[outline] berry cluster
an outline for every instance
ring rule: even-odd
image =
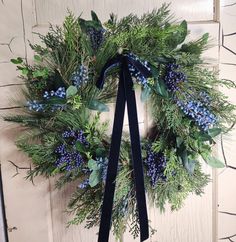
[[[205,131],[206,131],[211,127],[217,122],[217,119],[215,115],[213,114],[206,108],[202,102],[193,100],[194,101],[190,100],[182,101],[178,100],[177,103],[177,104],[183,111],[187,116],[191,118]]]
[[[89,183],[89,179],[88,178],[86,179],[82,182],[80,183],[78,187],[81,189],[84,189],[88,187]]]
[[[135,78],[137,81],[139,83],[145,87],[148,83],[147,77],[146,79],[132,64],[129,64],[128,66],[131,76]],[[151,70],[149,65],[147,61],[143,61],[141,60],[135,55],[131,53],[130,54],[129,52],[128,57],[139,62],[144,66],[150,71]]]
[[[68,141],[66,142],[72,145],[73,145],[78,141],[82,144],[86,146],[86,148],[89,144],[88,141],[87,141],[85,136],[83,130],[67,130],[62,133],[62,137]]]
[[[179,66],[179,65],[172,63],[170,64],[168,64],[167,67],[164,79],[165,82],[168,90],[174,92],[178,91],[179,89],[180,83],[186,82],[187,80],[187,78],[185,74],[179,71],[178,72]]]
[[[148,145],[146,149],[147,155],[145,159],[144,160],[144,164],[146,165],[147,171],[147,176],[150,177],[152,187],[155,187],[158,181],[164,181],[166,178],[164,174],[164,169],[165,171],[167,161],[165,155],[161,152],[154,152],[151,147],[151,145]]]
[[[48,100],[49,99],[52,97],[66,98],[66,92],[65,87],[60,87],[55,91],[53,91],[53,90],[49,92],[47,91],[44,92],[43,97]]]
[[[76,131],[72,130],[68,130],[63,133],[62,136],[65,142],[64,143],[59,145],[55,150],[55,154],[57,155],[56,166],[59,167],[65,167],[66,170],[69,171],[80,167],[84,162],[82,155],[76,149],[75,143],[78,141],[83,145],[87,147],[89,145],[84,135],[82,130]]]
[[[56,166],[59,167],[65,167],[66,170],[69,171],[80,167],[83,163],[83,159],[80,153],[74,150],[71,150],[67,149],[66,145],[62,144],[56,148],[55,153],[59,156],[57,160],[56,161]]]
[[[27,104],[26,104],[29,110],[32,111],[40,112],[44,111],[44,105],[35,100],[31,101],[27,101]]]
[[[106,180],[107,171],[108,163],[108,159],[106,158],[99,157],[101,158],[97,158],[96,160],[100,168],[101,174],[101,179],[104,183]]]
[[[94,51],[97,51],[99,47],[100,47],[104,40],[104,37],[105,29],[102,28],[98,29],[92,27],[88,29],[88,32],[87,32],[90,38],[91,44]]]
[[[206,106],[210,104],[212,100],[211,97],[205,92],[203,91],[199,93],[198,97],[201,102],[205,104],[203,105],[207,105]]]
[[[72,75],[71,79],[73,83],[73,85],[74,85],[78,88],[82,85],[86,83],[87,83],[88,79],[88,67],[84,66],[85,65],[80,65],[80,66],[77,71],[75,71]]]
[[[50,105],[43,102],[38,102],[40,101],[32,100],[34,101],[29,101],[28,100],[27,105],[30,111],[41,112],[43,112],[49,109],[52,112],[59,110],[63,110],[65,107],[65,105],[63,104],[50,104]],[[49,92],[47,91],[44,92],[43,97],[46,100],[50,100],[50,98],[55,97],[56,97],[64,99],[66,98],[66,92],[65,87],[60,87],[55,91],[53,91],[53,90]]]

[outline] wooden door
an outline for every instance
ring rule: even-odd
[[[26,168],[30,166],[30,161],[22,153],[18,152],[14,144],[14,139],[19,131],[17,127],[1,121],[0,146],[0,159],[2,166],[6,210],[10,242],[96,242],[97,228],[89,230],[84,229],[83,225],[74,227],[66,228],[65,224],[68,219],[68,215],[64,213],[69,195],[73,190],[72,186],[66,187],[60,191],[54,190],[54,183],[53,179],[46,180],[38,177],[33,184],[25,180]],[[25,57],[30,61],[33,54],[28,47],[28,39],[33,43],[38,41],[33,32],[46,33],[49,23],[56,24],[61,24],[68,8],[76,14],[83,13],[84,18],[89,17],[91,10],[95,10],[102,20],[106,20],[110,13],[114,12],[120,17],[124,16],[131,12],[139,14],[160,6],[164,1],[154,0],[53,0],[4,0],[0,7],[0,27],[1,31],[0,42],[0,100],[1,116],[7,112],[4,108],[12,107],[11,97],[17,97],[22,83],[17,74],[13,65],[9,62],[10,58],[17,56]],[[193,195],[186,200],[185,205],[180,211],[172,213],[169,208],[164,215],[149,206],[149,214],[153,227],[157,229],[157,233],[148,241],[155,242],[206,242],[217,241],[217,219],[216,172],[204,166],[205,171],[211,174],[213,181],[205,188],[205,193],[201,198]],[[219,27],[218,17],[219,7],[214,0],[174,0],[171,7],[178,20],[186,19],[192,32],[189,38],[197,38],[205,32],[209,32],[213,39],[215,46],[205,53],[205,58],[214,58],[211,68],[217,68],[218,63]],[[144,107],[139,119],[140,123],[140,129],[144,131],[148,121]],[[124,242],[134,241],[129,234],[124,234]],[[10,161],[14,162],[18,167],[13,166]],[[112,237],[110,241],[115,241]]]

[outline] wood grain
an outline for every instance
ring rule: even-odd
[[[95,10],[100,17],[104,22],[108,18],[110,13],[113,12],[120,17],[126,16],[127,14],[134,13],[141,15],[145,12],[150,11],[155,8],[158,8],[167,1],[161,0],[118,0],[120,1],[112,0],[102,0],[104,1],[96,0],[52,0],[35,0],[36,5],[37,17],[37,24],[47,24],[49,21],[53,24],[61,23],[66,13],[67,8],[71,10],[77,14],[83,13],[83,17],[88,18],[90,17],[90,11]],[[177,1],[172,1],[171,8],[174,11],[176,18],[180,19],[184,18],[190,21],[208,21],[213,20],[214,13],[213,12],[214,0],[175,0]]]
[[[0,159],[3,163],[4,181],[4,188],[6,195],[8,226],[18,228],[9,233],[11,242],[89,242],[96,241],[98,228],[87,230],[80,226],[66,228],[65,224],[68,220],[68,215],[64,213],[69,196],[74,190],[77,184],[72,184],[57,192],[54,188],[55,179],[46,180],[42,178],[36,179],[36,187],[22,179],[26,173],[22,173],[13,179],[14,168],[6,161],[10,159],[22,165],[29,165],[28,161],[24,162],[25,157],[16,150],[13,141],[18,131],[1,122],[2,131],[0,135]],[[17,82],[15,69],[8,63],[9,59],[16,55],[27,56],[30,61],[33,53],[25,46],[25,40],[29,39],[35,44],[38,40],[32,32],[46,33],[49,22],[60,25],[65,15],[67,6],[78,15],[82,11],[85,18],[89,17],[90,10],[95,10],[103,20],[107,19],[110,12],[115,12],[121,17],[131,12],[139,14],[160,6],[163,1],[151,0],[144,1],[138,0],[121,0],[117,1],[111,0],[76,0],[43,0],[25,1],[6,1],[3,9],[1,5],[0,24],[1,35],[0,39],[0,49],[2,54],[0,60],[1,85]],[[168,208],[165,214],[161,214],[155,209],[149,207],[149,214],[153,227],[157,229],[157,234],[148,241],[153,242],[212,242],[212,213],[216,212],[212,210],[212,184],[208,185],[202,197],[190,196],[187,200],[184,208],[177,212],[171,213]],[[213,21],[213,0],[201,0],[195,1],[177,0],[172,3],[171,9],[176,13],[177,18],[192,21]],[[190,24],[192,33],[190,38],[195,38],[207,31],[211,34],[217,46],[218,40],[218,23],[203,22],[199,24]],[[145,105],[138,101],[140,129],[143,135],[150,122]],[[7,87],[1,90],[0,103],[8,105],[8,98],[17,88]],[[217,59],[219,50],[215,47],[208,51],[205,56]],[[127,232],[123,241],[128,242],[134,241]],[[115,109],[111,109],[111,112],[103,117],[105,119],[113,115]],[[12,53],[9,49],[9,41],[16,36],[11,45]],[[110,241],[116,241],[112,236]],[[23,3],[23,12],[20,10]],[[139,100],[139,92],[136,99]],[[23,30],[23,20],[25,21]],[[212,64],[217,65],[217,61]],[[126,129],[128,128],[126,119]],[[212,172],[206,169],[207,172]],[[112,126],[111,121],[110,130]]]

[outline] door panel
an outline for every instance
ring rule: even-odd
[[[7,161],[12,160],[20,167],[29,167],[30,162],[24,155],[18,152],[13,142],[19,130],[1,121],[0,148],[0,159],[3,165],[3,174],[6,210],[9,228],[17,227],[9,232],[10,242],[71,242],[75,241],[84,242],[95,242],[98,228],[87,230],[80,226],[66,228],[65,224],[68,220],[68,215],[64,213],[69,196],[74,189],[76,184],[63,188],[60,192],[54,189],[54,179],[46,180],[42,178],[38,178],[34,181],[35,185],[23,179],[26,174],[25,170],[20,169],[17,177],[11,178],[15,173],[15,167]],[[16,55],[27,56],[29,60],[32,59],[32,52],[26,47],[28,39],[35,43],[39,40],[32,32],[46,33],[49,21],[54,24],[60,24],[65,16],[67,6],[76,14],[83,12],[83,17],[89,17],[90,9],[95,10],[104,21],[112,11],[116,13],[121,17],[131,12],[140,14],[144,12],[160,6],[163,1],[150,0],[146,1],[123,1],[110,1],[106,0],[100,1],[89,0],[83,1],[63,0],[36,0],[32,1],[26,0],[15,0],[14,4],[8,2],[1,6],[1,27],[3,34],[0,39],[4,44],[16,35],[17,39],[13,40],[14,45],[13,52],[9,51],[9,45],[0,45],[3,50],[0,62],[1,85],[22,82],[16,78],[17,74],[13,66],[9,63],[9,59]],[[165,214],[161,214],[155,209],[149,207],[149,215],[153,227],[157,229],[157,233],[148,241],[157,242],[211,242],[213,237],[212,231],[214,212],[214,188],[211,183],[207,187],[203,196],[199,197],[192,195],[187,199],[184,207],[180,211],[172,213],[168,207]],[[176,0],[171,7],[179,19],[186,19],[192,22],[189,26],[192,32],[189,38],[196,38],[208,31],[211,35],[216,46],[218,44],[219,23],[211,22],[214,18],[213,7],[213,1],[200,0],[196,1]],[[8,100],[11,95],[19,92],[19,85],[9,87],[1,87],[0,107],[8,107],[13,105]],[[150,120],[147,115],[147,109],[142,103],[138,101],[140,129],[144,134]],[[218,47],[213,47],[205,53],[205,57],[218,59]],[[124,242],[134,241],[127,232],[124,236]],[[204,167],[205,171],[211,174],[211,169]],[[108,116],[113,116],[113,108]],[[214,61],[212,67],[216,65],[218,61]],[[6,27],[9,21],[9,32]],[[116,241],[111,236],[111,242]],[[139,93],[136,98],[139,100]],[[200,23],[195,21],[205,21]],[[126,119],[126,129],[128,128]]]

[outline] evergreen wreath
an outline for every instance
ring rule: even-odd
[[[119,53],[129,56],[151,71],[152,77],[147,79],[133,66],[129,64],[129,70],[135,83],[134,88],[141,88],[141,100],[146,103],[152,119],[152,126],[141,140],[146,192],[153,205],[163,211],[166,203],[170,204],[173,210],[179,209],[190,192],[202,195],[204,186],[210,181],[209,176],[202,172],[200,158],[213,167],[224,167],[223,163],[211,154],[217,136],[228,132],[235,121],[235,106],[229,103],[226,96],[219,91],[218,87],[236,88],[231,81],[218,79],[217,73],[208,70],[200,55],[208,46],[208,34],[204,34],[201,38],[190,42],[184,41],[189,33],[186,21],[176,23],[169,11],[168,5],[164,4],[159,10],[155,10],[140,17],[132,14],[119,20],[113,13],[103,26],[96,14],[92,12],[92,20],[77,19],[70,11],[62,26],[51,27],[46,35],[39,35],[43,45],[29,44],[35,53],[33,66],[20,57],[11,60],[20,72],[26,88],[22,91],[28,102],[23,104],[25,112],[8,116],[4,120],[18,123],[27,129],[16,142],[17,147],[31,158],[33,166],[26,177],[31,180],[38,175],[59,177],[55,187],[60,188],[72,182],[77,182],[78,186],[68,205],[68,211],[75,213],[69,224],[79,224],[86,220],[86,228],[99,225],[100,213],[107,168],[110,143],[110,136],[107,132],[108,123],[101,121],[99,113],[109,111],[108,104],[115,101],[119,68],[116,64],[106,72],[107,82],[102,90],[97,89],[95,83],[105,63]],[[122,141],[112,219],[113,231],[118,239],[128,227],[133,236],[137,237],[139,233],[138,219],[132,170],[129,139],[124,135]]]

